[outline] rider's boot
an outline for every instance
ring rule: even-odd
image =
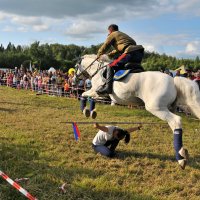
[[[182,143],[182,129],[175,129],[174,132],[174,146],[176,154],[176,158],[178,162],[182,169],[184,169],[187,163],[189,156],[187,149],[184,149]]]
[[[114,69],[111,67],[107,66],[106,81],[106,85],[101,86],[101,88],[96,91],[98,95],[111,94],[112,94],[113,79],[114,73]]]

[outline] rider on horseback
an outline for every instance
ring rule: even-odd
[[[118,26],[114,24],[111,24],[108,28],[109,35],[108,35],[107,39],[103,45],[100,48],[98,52],[97,57],[99,57],[105,53],[112,46],[113,46],[115,50],[114,50],[108,54],[110,56],[115,54],[118,53],[121,55],[107,66],[106,83],[105,87],[103,86],[96,92],[100,95],[107,94],[111,94],[112,92],[112,86],[113,82],[114,70],[116,70],[125,69],[125,65],[128,63],[133,63],[137,65],[140,65],[143,57],[144,55],[144,49],[142,45],[137,45],[135,41],[130,37],[126,34],[118,30]]]

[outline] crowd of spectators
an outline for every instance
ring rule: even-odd
[[[173,77],[179,76],[184,77],[196,82],[198,85],[200,90],[200,70],[199,70],[195,72],[191,69],[190,68],[186,68],[184,71],[184,73],[181,73],[181,69],[179,69],[175,71],[174,70],[174,74],[171,70],[167,69],[166,69],[163,71],[162,72],[167,74]]]
[[[51,95],[61,96],[80,97],[80,96],[85,90],[89,90],[91,87],[91,81],[88,79],[83,80],[85,79],[79,80],[77,83],[74,77],[74,71],[71,71],[71,73],[65,73],[61,70],[49,71],[46,70],[40,71],[37,70],[33,72],[23,70],[16,68],[13,70],[0,70],[0,85],[5,85],[11,87],[13,87],[19,89],[30,89],[37,92],[39,94],[43,94],[43,93]]]
[[[39,94],[46,94],[60,96],[65,96],[70,97],[79,98],[83,92],[88,90],[92,87],[91,80],[87,79],[81,79],[77,83],[74,75],[74,71],[70,71],[70,73],[65,73],[60,70],[51,71],[45,70],[41,71],[36,69],[34,72],[16,68],[13,70],[0,70],[0,85],[4,85],[15,88],[20,89],[29,89],[35,91]],[[181,70],[172,71],[168,69],[161,71],[173,77],[178,76],[182,76],[198,83],[200,89],[200,70],[194,72],[190,69],[185,69],[185,73],[181,73]]]

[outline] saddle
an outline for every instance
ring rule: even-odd
[[[144,69],[140,64],[136,63],[128,63],[123,67],[126,69],[121,70],[117,70],[119,71],[115,72],[114,77],[114,81],[118,81],[125,77],[130,73],[137,73],[144,72]]]

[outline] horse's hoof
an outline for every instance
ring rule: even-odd
[[[184,149],[183,147],[179,150],[179,154],[185,159],[178,160],[178,162],[181,168],[184,169],[185,169],[185,165],[186,166],[189,159],[189,154],[187,149]]]
[[[187,149],[184,149],[183,147],[179,150],[179,154],[187,161],[189,160],[189,154]]]
[[[91,118],[94,119],[97,117],[97,112],[94,110],[93,109],[90,113]]]
[[[115,106],[116,103],[112,101],[111,102],[111,106]]]
[[[187,160],[185,159],[181,159],[183,160],[178,160],[178,162],[181,168],[184,170],[186,165],[187,165]]]
[[[83,115],[84,113],[85,117],[89,118],[87,117],[90,117],[90,113],[89,109],[85,108],[83,111]]]

